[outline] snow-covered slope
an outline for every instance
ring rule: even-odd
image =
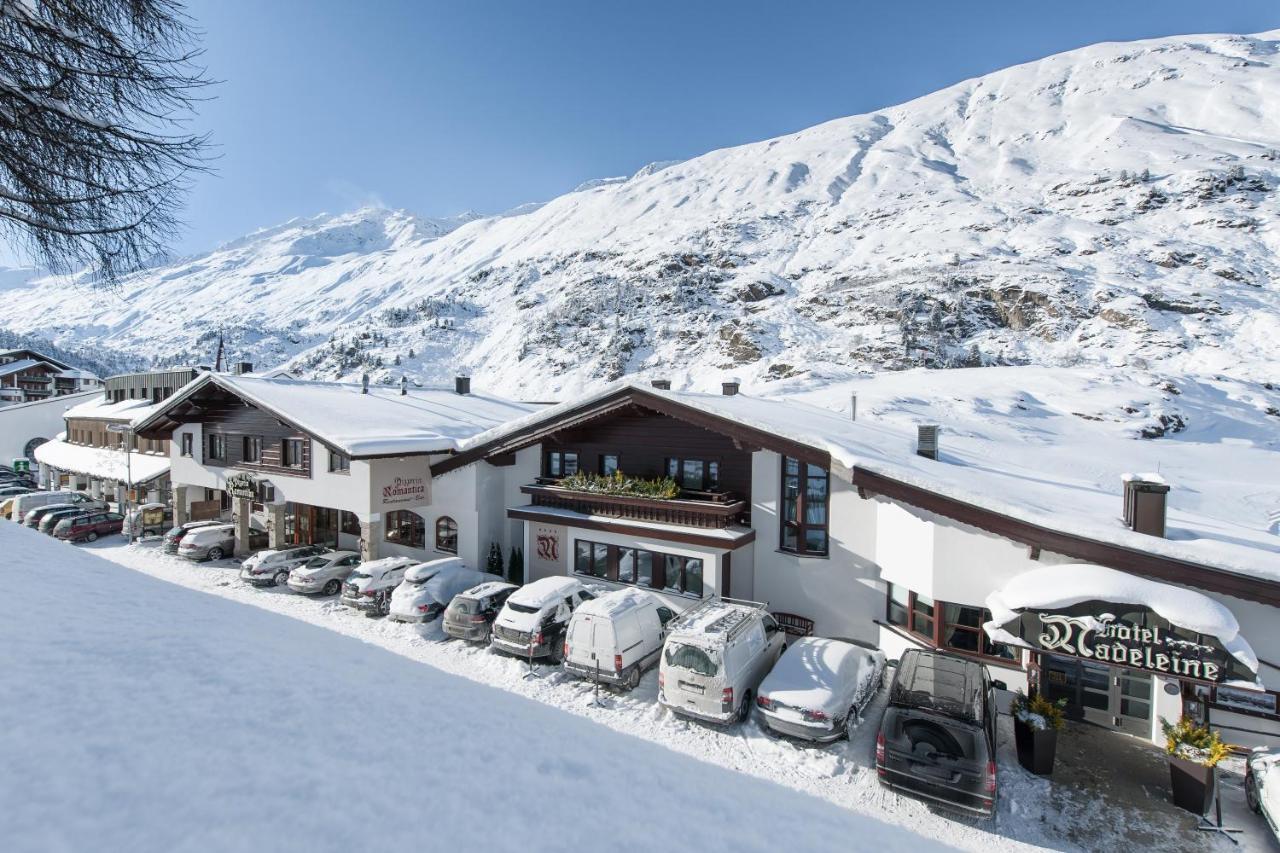
[[[1280,31],[1253,36],[1207,35],[1097,45],[970,80],[900,106],[834,121],[784,137],[645,168],[631,178],[594,181],[545,204],[468,222],[419,220],[404,212],[373,210],[296,221],[136,276],[116,294],[67,294],[46,282],[5,290],[22,308],[0,321],[18,329],[37,324],[52,340],[180,361],[209,361],[218,329],[226,327],[232,350],[264,365],[287,361],[304,376],[442,379],[464,368],[485,388],[537,397],[557,396],[629,373],[659,370],[705,388],[731,372],[751,386],[798,374],[833,381],[867,369],[1000,363],[1087,364],[1229,374],[1252,381],[1274,378],[1279,330],[1277,187],[1280,177]]]

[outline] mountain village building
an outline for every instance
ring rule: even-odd
[[[398,553],[426,559],[455,554],[479,569],[492,549],[523,551],[523,581],[564,574],[607,587],[642,586],[679,610],[712,596],[762,600],[789,630],[874,643],[894,659],[909,647],[936,647],[981,661],[1012,689],[1036,689],[1067,702],[1068,716],[1156,741],[1162,719],[1190,715],[1210,722],[1234,743],[1280,743],[1276,686],[1280,684],[1280,548],[1272,533],[1176,510],[1177,487],[1148,474],[1118,478],[1115,496],[1084,493],[1050,471],[1035,479],[949,457],[937,426],[923,425],[916,436],[797,401],[748,397],[729,381],[718,396],[626,383],[547,408],[470,394],[465,378],[452,391],[323,383],[206,373],[133,424],[139,436],[154,441],[169,439],[176,519],[231,515],[246,535],[249,513],[265,514],[272,545],[321,543],[359,550],[365,559]]]
[[[88,371],[74,367],[34,350],[22,349],[0,352],[0,406],[38,401],[96,389],[100,384],[98,377]]]

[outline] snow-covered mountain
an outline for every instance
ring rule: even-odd
[[[1167,374],[1219,374],[1248,382],[1275,381],[1280,347],[1280,205],[1280,31],[1265,34],[1188,36],[1096,45],[970,80],[893,108],[829,122],[788,136],[647,167],[630,178],[594,180],[559,198],[497,216],[428,221],[400,211],[374,210],[297,220],[134,276],[117,292],[69,292],[46,281],[4,285],[5,298],[17,306],[0,323],[59,343],[166,362],[210,362],[218,330],[225,330],[230,353],[266,367],[286,363],[302,375],[438,381],[464,370],[482,387],[532,398],[555,397],[629,373],[660,373],[693,387],[711,387],[731,373],[758,389],[823,385],[867,371],[983,364],[1090,365]]]

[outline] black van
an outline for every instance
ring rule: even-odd
[[[969,659],[932,650],[911,649],[901,654],[876,742],[876,771],[883,785],[952,808],[984,817],[993,817],[997,804],[995,688],[1005,689],[1003,682],[992,680],[985,666]]]

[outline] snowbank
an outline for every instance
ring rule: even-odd
[[[0,621],[0,776],[0,834],[7,850],[296,850],[413,849],[520,851],[651,849],[676,830],[682,848],[707,853],[774,849],[779,836],[803,851],[848,850],[850,838],[885,851],[937,849],[938,843],[795,791],[701,762],[527,699],[436,670],[370,644],[285,617],[155,580],[15,525],[0,525],[0,548],[11,556],[3,571],[29,577],[56,567],[63,584],[26,587],[23,604]],[[75,613],[74,629],[57,615]]]

